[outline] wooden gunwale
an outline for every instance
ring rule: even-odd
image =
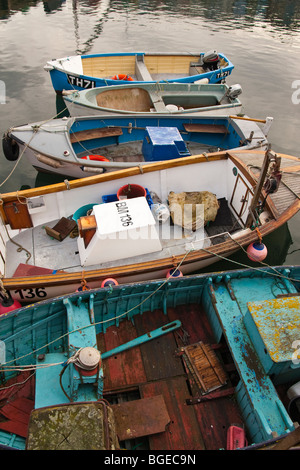
[[[66,179],[69,183],[58,183],[51,185],[17,191],[1,194],[1,201],[6,202],[16,201],[20,198],[29,198],[46,194],[60,192],[91,185],[99,183],[136,175],[143,173],[148,173],[169,168],[182,166],[204,162],[211,161],[225,160],[229,158],[229,154],[226,152],[217,152],[207,155],[195,155],[182,158],[151,163],[146,165],[141,169],[138,165],[135,167],[109,172],[98,175],[83,178],[69,181]]]
[[[194,155],[176,159],[150,163],[142,167],[138,166],[91,176],[69,181],[66,177],[67,185],[65,182],[44,186],[11,192],[1,194],[0,203],[16,201],[20,198],[29,198],[46,194],[60,192],[91,185],[99,183],[136,175],[143,173],[148,173],[169,168],[182,166],[204,162],[231,159],[252,185],[256,185],[256,180],[253,175],[239,158],[235,156],[235,152],[221,152],[215,152],[208,155],[201,154],[199,155]],[[294,159],[299,161],[298,157],[293,157],[288,155],[277,153],[279,157]],[[248,153],[252,151],[240,149],[237,153]],[[255,151],[255,153],[264,155],[265,151]],[[5,217],[1,210],[4,221]]]
[[[17,191],[1,194],[0,199],[0,213],[4,224],[9,223],[3,209],[3,203],[12,202],[16,202],[22,198],[28,198],[65,191],[96,184],[106,181],[110,181],[122,178],[123,177],[130,177],[142,173],[146,173],[173,167],[183,166],[189,164],[199,163],[209,161],[215,161],[229,158],[227,152],[217,152],[209,154],[209,156],[201,154],[197,155],[165,161],[151,163],[146,165],[141,168],[138,166],[87,177],[70,181],[66,178],[65,182]]]

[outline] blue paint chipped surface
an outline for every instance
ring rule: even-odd
[[[232,301],[228,290],[221,284],[214,285],[217,311],[221,325],[241,379],[240,393],[238,399],[249,428],[250,433],[254,441],[262,439],[269,439],[276,435],[281,435],[295,428],[280,400],[271,379],[266,373],[248,333],[244,320],[247,310],[247,301],[262,297],[262,299],[274,297],[274,281],[266,279],[260,282],[258,290],[257,279],[232,279],[232,287],[237,299]],[[282,288],[277,292],[282,293]]]

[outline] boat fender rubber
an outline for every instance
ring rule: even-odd
[[[0,303],[0,315],[2,315],[22,307],[22,305],[16,300],[15,300],[10,297],[6,299],[3,299]]]
[[[112,77],[113,80],[118,80],[133,81],[133,78],[131,76],[124,74],[119,74]]]
[[[94,168],[92,167],[81,166],[80,168],[82,171],[91,173],[100,174],[104,173],[107,170],[101,167]]]
[[[115,286],[113,285],[117,286],[118,284],[118,283],[115,279],[111,278],[106,278],[108,279],[103,280],[101,284],[102,289],[104,287]]]
[[[2,141],[2,145],[3,151],[5,156],[8,161],[15,161],[18,159],[19,155],[19,145],[10,137],[6,134],[4,134],[3,137]]]
[[[177,268],[172,268],[169,270],[168,271],[166,275],[166,278],[176,278],[183,277],[183,273]]]

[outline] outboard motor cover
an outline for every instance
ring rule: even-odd
[[[210,70],[216,70],[218,67],[219,60],[219,56],[217,52],[214,50],[212,50],[205,53],[202,58],[204,67],[209,69]]]
[[[237,84],[230,86],[228,90],[228,97],[232,100],[236,99],[242,92],[242,88],[241,85]]]

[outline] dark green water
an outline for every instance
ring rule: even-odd
[[[275,118],[269,136],[273,150],[300,157],[300,2],[295,0],[170,0],[166,1],[152,0],[86,0],[46,1],[0,0],[0,131],[1,135],[11,126],[48,119],[55,116],[63,106],[54,93],[49,75],[42,69],[47,60],[74,54],[127,51],[204,51],[215,49],[229,57],[236,67],[228,80],[229,84],[240,83],[243,89],[242,100],[245,113],[254,118],[264,119],[267,115]],[[266,264],[300,264],[300,240],[299,229],[300,215],[296,215],[286,226],[265,240],[269,253]],[[0,148],[0,193],[20,189],[22,185],[34,186],[54,182],[58,179],[41,176],[22,159],[14,170],[14,164],[6,160]],[[212,269],[232,269],[240,267],[238,263],[251,265],[246,256],[240,255],[232,259],[235,263],[221,262]]]

